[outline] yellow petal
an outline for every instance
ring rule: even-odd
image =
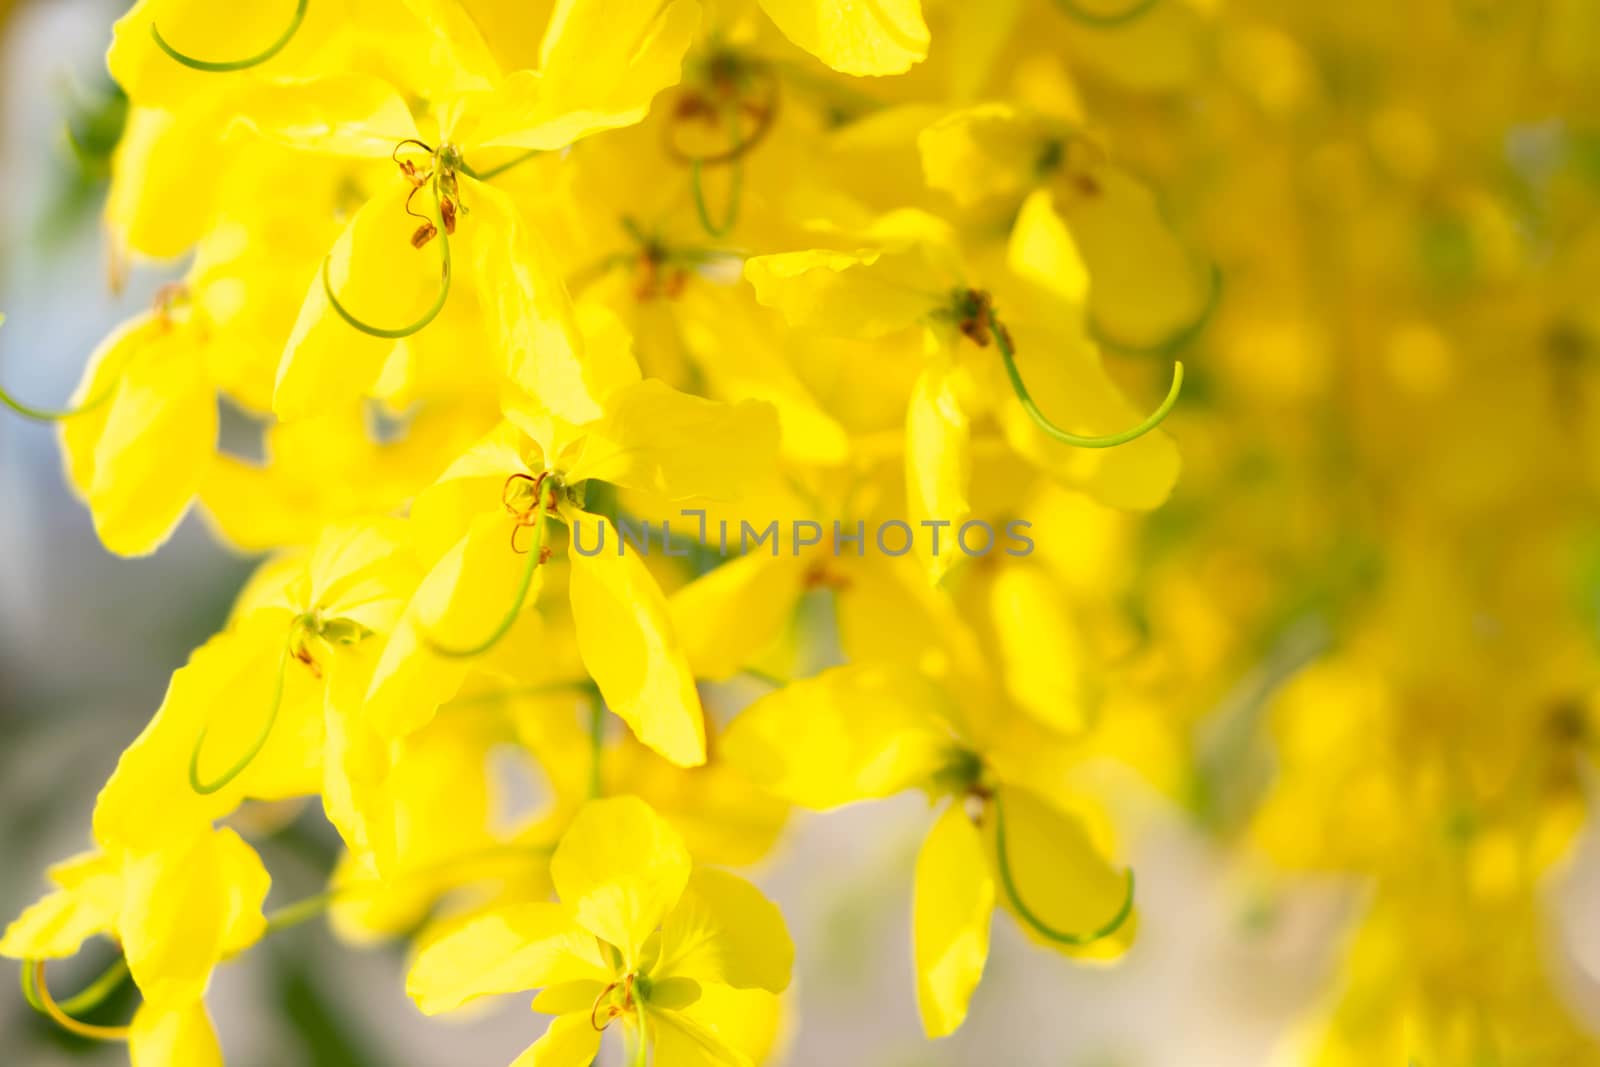
[[[267,0],[234,10],[201,0],[143,0],[116,22],[107,61],[112,76],[135,102],[179,111],[197,97],[245,90],[260,74],[279,79],[311,72],[327,40],[348,16],[344,5],[312,2],[307,8],[304,20],[296,27],[297,0]],[[199,61],[234,62],[261,55],[277,44],[292,27],[296,30],[283,48],[265,62],[238,72],[198,71],[175,60],[159,47],[151,34],[154,26],[172,49]]]
[[[926,1034],[933,1039],[955,1032],[966,1018],[969,998],[981,980],[989,950],[990,925],[995,899],[995,885],[989,873],[980,835],[959,802],[948,805],[924,842],[917,859],[913,905],[913,944],[917,975],[917,1001]]]
[[[532,1005],[533,1010],[547,1015],[560,1015],[591,1010],[595,1002],[603,993],[607,984],[600,981],[579,979],[545,987],[534,999]]]
[[[69,958],[78,952],[83,942],[94,935],[111,931],[116,924],[121,904],[121,880],[118,865],[109,857],[91,852],[65,862],[52,870],[52,879],[61,887],[29,907],[7,927],[0,939],[0,955],[15,959],[33,960]]]
[[[385,739],[368,725],[362,709],[379,653],[373,642],[366,642],[339,655],[325,668],[327,676],[325,712],[322,800],[327,819],[338,831],[352,857],[374,875],[393,869],[396,846],[385,788],[389,763]]]
[[[697,766],[705,762],[705,734],[703,714],[693,675],[672,625],[668,603],[637,552],[619,553],[619,535],[606,519],[584,512],[575,512],[569,589],[578,645],[586,669],[597,685],[609,708],[627,723],[639,740],[679,766]],[[595,537],[604,542],[591,556],[577,550],[580,537],[583,547],[595,546]]]
[[[958,203],[967,206],[987,200],[1018,196],[1035,177],[1037,164],[1047,140],[1038,123],[1028,121],[1013,105],[992,103],[956,111],[939,119],[917,134],[917,144],[925,178],[930,187],[950,193]]]
[[[220,133],[231,115],[198,102],[175,113],[147,107],[131,107],[125,131],[112,159],[112,181],[106,204],[106,220],[119,252],[133,251],[156,259],[171,259],[186,253],[201,237],[212,218],[215,193],[212,182],[196,180],[192,160],[214,157],[220,150]]]
[[[659,958],[651,973],[657,976],[677,976],[739,988],[760,988],[778,994],[789,985],[794,949],[781,911],[754,886],[740,877],[710,868],[695,869],[683,897],[664,921]]]
[[[702,1012],[691,1013],[698,1003],[690,1011],[654,1010],[646,1014],[657,1061],[675,1067],[753,1067],[754,1059],[732,1043],[745,1035],[741,1026],[743,1020],[736,1015],[730,1016],[707,1015]],[[739,1007],[737,999],[718,1002],[723,1009]],[[763,991],[729,991],[749,993],[774,1000]]]
[[[251,94],[241,112],[243,121],[266,138],[298,151],[363,158],[388,158],[402,141],[421,137],[406,102],[391,83],[374,75],[354,73],[324,74],[309,80],[271,85]]]
[[[868,3],[851,0],[761,0],[761,7],[790,40],[841,73],[862,76],[902,74],[927,56],[930,34],[923,19],[920,0],[874,0]]]
[[[656,94],[679,81],[683,59],[699,23],[700,4],[693,0],[558,0],[542,40],[540,72],[513,74],[484,105],[473,132],[474,142],[489,146],[555,149],[600,131],[641,122]]]
[[[994,391],[1002,397],[996,413],[1011,447],[1067,484],[1087,492],[1102,503],[1126,509],[1151,509],[1165,502],[1178,478],[1180,459],[1174,440],[1161,428],[1130,442],[1111,449],[1081,449],[1052,439],[1043,433],[1015,398],[998,368],[992,365]],[[1020,317],[1006,322],[1016,343],[1016,364],[1036,404],[1048,419],[1072,433],[1099,434],[1118,432],[1136,424],[1157,405],[1154,388],[1143,410],[1131,403],[1106,373],[1097,350],[1080,336],[1061,327],[1060,323]]]
[[[594,477],[622,487],[652,492],[671,502],[698,496],[722,500],[738,499],[756,483],[770,476],[777,466],[778,428],[774,408],[762,402],[718,403],[676,390],[653,378],[617,389],[606,401],[604,417],[589,427],[579,459],[566,473],[571,483]]]
[[[957,746],[935,711],[944,699],[937,688],[912,671],[892,667],[856,665],[830,669],[814,677],[795,682],[756,701],[736,719],[719,747],[722,754],[745,774],[787,800],[820,810],[882,797],[928,782],[948,764]]]
[[[1002,665],[997,671],[1013,699],[1035,719],[1060,733],[1075,733],[1086,726],[1081,634],[1065,604],[1045,572],[1021,564],[1002,569],[991,586],[989,600]]]
[[[721,565],[675,592],[668,600],[674,627],[683,643],[694,677],[721,681],[758,662],[760,655],[778,641],[792,620],[803,589],[807,561],[793,557],[752,553]]]
[[[1081,935],[1103,928],[1119,912],[1127,897],[1127,873],[1113,866],[1094,843],[1082,819],[1066,812],[1029,790],[1002,786],[999,797],[1005,807],[1007,847],[1012,884],[1027,909],[1043,923],[1062,933]],[[1113,935],[1084,948],[1068,948],[1054,942],[1022,918],[1004,891],[999,899],[1033,941],[1071,955],[1093,958],[1112,958],[1125,952],[1136,933],[1137,917],[1131,918]],[[996,870],[995,819],[989,819],[984,834],[991,870]]]
[[[1134,349],[1158,348],[1182,336],[1206,316],[1213,295],[1210,268],[1179,241],[1149,189],[1119,170],[1104,168],[1095,172],[1096,192],[1068,195],[1056,199],[1056,208],[1070,230],[1089,272],[1089,315],[1096,333],[1109,344]]]
[[[492,633],[515,604],[515,595],[529,559],[514,551],[511,543],[512,521],[505,512],[480,514],[468,531],[423,579],[384,650],[368,691],[366,714],[374,728],[390,737],[403,737],[430,721],[439,705],[454,696],[473,664],[472,659],[438,654],[434,647],[474,647]],[[534,612],[541,576],[537,570],[520,615],[536,624]]]
[[[223,1067],[223,1055],[203,1000],[196,999],[186,1003],[164,1004],[147,1001],[140,1006],[131,1023],[128,1044],[132,1067]]]
[[[594,1026],[586,1011],[563,1015],[553,1020],[543,1036],[512,1063],[512,1067],[590,1067],[599,1053],[602,1035]]]
[[[310,280],[307,295],[279,366],[273,401],[274,412],[285,419],[301,418],[346,406],[372,391],[396,341],[365,334],[341,318],[327,298],[328,287],[350,315],[376,329],[399,330],[420,321],[436,302],[443,283],[442,259],[445,237],[437,236],[421,249],[412,248],[411,237],[421,223],[405,210],[412,189],[397,173],[356,214],[332,248],[325,270],[319,268]],[[416,195],[411,204],[424,216],[432,212],[431,195],[426,189]]]
[[[473,214],[461,229],[464,259],[472,265],[488,336],[498,340],[506,377],[558,416],[578,424],[599,417],[606,385],[599,368],[585,363],[579,327],[557,262],[507,194],[484,183],[468,180],[463,195],[469,198]]]
[[[184,840],[235,808],[246,795],[272,799],[315,793],[320,779],[322,687],[299,662],[290,660],[277,721],[259,754],[235,781],[210,796],[197,795],[188,782],[191,757],[205,730],[199,777],[211,781],[252,747],[269,715],[284,646],[288,638],[287,614],[263,612],[241,628],[217,636],[193,654],[188,664],[174,673],[161,708],[140,736],[126,749],[97,800],[94,817],[94,837],[102,846],[153,849],[170,839]]]
[[[691,874],[690,855],[676,832],[643,801],[630,795],[588,802],[574,818],[551,860],[551,875],[562,902],[573,908],[581,926],[619,949],[630,966],[638,962],[645,939],[657,929],[682,896]]]
[[[508,906],[483,913],[422,949],[407,978],[407,991],[422,1012],[431,1015],[454,1010],[477,997],[529,990],[568,981],[606,976],[592,942],[575,923],[573,909],[563,904],[539,902]]]
[[[185,326],[166,328],[151,320],[142,320],[116,336],[90,370],[76,397],[80,402],[102,392],[110,379],[117,382],[109,404],[84,419],[67,420],[62,429],[69,474],[90,508],[98,534],[108,550],[127,557],[148,554],[164,543],[189,507],[215,454],[218,421],[216,394],[204,376],[204,354],[196,347],[197,335]]]
[[[745,262],[745,273],[762,304],[780,310],[789,324],[830,335],[875,340],[907,327],[948,303],[951,279],[944,277],[919,245],[908,248],[888,251],[869,249],[850,252],[814,250],[753,257]]]
[[[1069,229],[1054,208],[1054,198],[1048,189],[1038,189],[1027,197],[1012,228],[1007,251],[1008,263],[1012,270],[1069,301],[1079,304],[1087,302],[1090,286],[1089,270]]]
[[[130,971],[147,1003],[189,1003],[201,998],[214,968],[228,952],[239,950],[260,937],[265,924],[260,911],[270,880],[257,855],[231,830],[204,833],[189,842],[130,857],[124,869],[124,898],[119,930]]]
[[[967,496],[971,470],[971,448],[969,420],[960,403],[952,369],[930,364],[915,386],[908,406],[906,459],[907,497],[913,529],[919,532],[916,543],[930,579],[938,581],[961,555],[955,533],[971,512]],[[932,539],[920,536],[926,521],[947,521],[935,553]]]

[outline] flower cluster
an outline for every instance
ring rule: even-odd
[[[410,997],[429,1016],[519,992],[551,1020],[519,1065],[752,1066],[776,1058],[807,1002],[788,987],[796,950],[779,909],[739,875],[772,854],[792,810],[831,811],[910,792],[928,798],[927,833],[907,871],[915,997],[928,1038],[960,1029],[984,975],[997,910],[1040,950],[1096,966],[1126,954],[1140,928],[1135,878],[1095,770],[1111,761],[1166,798],[1246,872],[1248,936],[1277,947],[1308,877],[1355,885],[1327,994],[1290,1038],[1292,1063],[1550,1066],[1600,1064],[1600,1045],[1571,1010],[1563,975],[1600,961],[1552,959],[1550,885],[1592,813],[1600,727],[1599,421],[1600,7],[1578,0],[338,0],[140,0],[114,28],[109,68],[129,100],[105,210],[115,282],[141,262],[182,261],[187,273],[96,351],[69,407],[51,411],[0,392],[18,415],[57,425],[68,477],[110,552],[152,553],[194,509],[229,546],[264,557],[220,632],[193,653],[97,798],[90,850],[51,869],[53,888],[0,936],[34,1007],[78,1035],[128,1043],[135,1067],[209,1067],[223,1058],[203,999],[214,970],[279,931],[322,914],[348,943],[405,942]],[[256,815],[320,807],[343,850],[320,895],[270,908]],[[490,766],[508,748],[549,786],[542,807],[504,826]],[[112,968],[77,995],[56,997],[46,971],[99,938],[114,948]],[[125,1027],[88,1021],[129,980],[141,1005]],[[259,448],[222,450],[223,416],[259,433]]]
[[[1111,27],[1167,18],[1152,5],[818,0],[280,0],[242,5],[142,0],[116,24],[108,65],[130,102],[106,211],[117,274],[141,260],[187,257],[188,273],[96,351],[68,410],[47,411],[5,396],[21,415],[57,422],[68,476],[112,553],[151,553],[195,507],[229,545],[266,554],[222,631],[193,653],[97,798],[92,850],[51,870],[55,887],[0,938],[35,1006],[78,1034],[128,1042],[138,1067],[222,1062],[203,997],[213,970],[277,930],[326,910],[349,939],[413,938],[409,993],[431,1015],[491,994],[540,989],[533,1008],[556,1018],[519,1064],[585,1067],[610,1031],[641,1065],[755,1064],[777,1043],[793,948],[779,911],[733,873],[769,852],[792,805],[820,810],[920,789],[936,809],[911,882],[918,1006],[930,1037],[958,1029],[983,971],[997,907],[1042,946],[1085,960],[1115,958],[1134,937],[1134,887],[1106,819],[1070,776],[1109,678],[1076,627],[1069,576],[1022,551],[971,551],[967,530],[1010,530],[1065,491],[1121,509],[1156,508],[1177,481],[1177,449],[1158,427],[1178,401],[1184,371],[1171,359],[1211,318],[1220,276],[1091,127],[1061,56],[1091,53]],[[346,849],[323,897],[266,912],[269,876],[238,814],[253,804],[317,800]],[[716,527],[819,530],[783,552],[627,551],[618,529],[687,512]],[[510,740],[551,783],[551,803],[510,831],[490,820],[489,750]],[[98,936],[118,946],[113,970],[80,996],[57,1000],[45,970]],[[142,1001],[129,1027],[92,1025],[77,1017],[130,974]],[[1137,392],[1166,397],[1142,412],[1102,368],[1102,349],[1145,355]],[[261,426],[258,458],[220,450],[222,404]],[[733,717],[708,714],[709,697],[741,679],[770,691]],[[846,551],[819,531],[858,530]]]

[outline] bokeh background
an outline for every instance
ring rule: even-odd
[[[1153,130],[1192,129],[1184,143],[1141,146],[1158,183],[1180,169],[1190,181],[1168,201],[1177,223],[1213,246],[1229,285],[1217,326],[1190,352],[1191,404],[1231,433],[1232,459],[1281,446],[1267,424],[1368,374],[1428,412],[1449,402],[1450,348],[1438,323],[1480,297],[1486,240],[1442,173],[1472,161],[1431,158],[1438,143],[1472,142],[1527,191],[1556,173],[1591,186],[1567,214],[1528,209],[1550,227],[1543,255],[1560,258],[1568,234],[1590,227],[1600,153],[1563,93],[1523,114],[1492,113],[1473,100],[1472,77],[1515,52],[1537,72],[1558,59],[1523,51],[1526,11],[1564,7],[1532,1],[1416,4],[1478,26],[1451,50],[1427,48],[1407,70],[1407,20],[1372,21],[1392,4],[1281,5],[1233,4],[1250,30],[1206,41],[1197,60],[1225,91],[1209,95],[1172,84],[1116,88],[1118,116]],[[835,817],[799,818],[758,879],[784,908],[799,946],[797,988],[806,1023],[793,1035],[790,1064],[854,1067],[1237,1067],[1298,1062],[1314,1020],[1341,996],[1341,961],[1374,888],[1357,874],[1283,871],[1239,832],[1239,782],[1261,783],[1265,710],[1286,679],[1339,636],[1335,595],[1303,597],[1266,639],[1211,635],[1219,652],[1176,714],[1203,794],[1184,795],[1110,758],[1091,770],[1121,825],[1141,881],[1141,937],[1121,966],[1101,971],[1027,949],[1011,923],[996,923],[994,955],[965,1030],[930,1047],[917,1026],[909,954],[910,872],[927,813],[915,796]],[[39,893],[44,866],[85,846],[93,794],[158,703],[169,675],[221,622],[252,562],[220,549],[196,518],[152,559],[115,561],[99,547],[85,511],[67,494],[51,429],[4,417],[0,422],[0,915],[11,916]],[[65,398],[88,353],[115,324],[147,305],[164,276],[145,268],[113,296],[97,216],[121,103],[102,66],[115,0],[0,0],[0,310],[0,375],[25,397]],[[543,1026],[517,999],[464,1023],[424,1021],[405,998],[401,952],[343,948],[317,922],[275,939],[219,973],[211,1002],[230,1062],[241,1067],[465,1067],[508,1063]],[[1374,456],[1360,448],[1287,473],[1259,460],[1243,477],[1201,425],[1187,438],[1182,417],[1174,425],[1196,479],[1142,535],[1147,546],[1205,531],[1227,544],[1221,519],[1278,499],[1286,527],[1318,514],[1297,501],[1335,497],[1373,483]],[[1419,299],[1399,335],[1352,319],[1361,289],[1386,285],[1380,264],[1316,253],[1318,226],[1355,214],[1352,170],[1374,160],[1428,188],[1407,204],[1419,219]],[[1600,1041],[1600,843],[1587,827],[1537,886],[1550,997]],[[1546,342],[1580,376],[1594,358],[1595,275],[1567,265],[1574,292],[1540,326],[1506,331],[1502,355],[1512,381],[1543,372]],[[314,891],[335,850],[316,812],[277,811],[257,830],[279,902]],[[121,1063],[126,1053],[79,1043],[28,1011],[19,994],[0,993],[0,1066]],[[1263,572],[1259,555],[1243,577],[1279,591],[1304,581],[1309,557],[1329,588],[1346,580],[1363,546],[1322,544]],[[1390,462],[1402,467],[1434,423],[1419,415],[1416,443],[1389,427]],[[1485,402],[1482,440],[1526,428]],[[1286,233],[1276,222],[1285,186],[1307,195],[1290,214],[1306,231]],[[1435,105],[1461,93],[1458,129],[1437,130]],[[1302,186],[1273,177],[1323,153]],[[1533,627],[1532,619],[1484,616],[1480,629]],[[1527,219],[1510,218],[1508,242],[1531,243]],[[1550,470],[1512,468],[1509,476],[1536,486]],[[1373,33],[1388,39],[1390,55],[1360,52]],[[1448,541],[1458,533],[1446,522],[1423,535]],[[1272,151],[1238,155],[1254,135]],[[536,803],[538,782],[511,791]],[[1478,455],[1460,457],[1470,481]],[[1600,63],[1580,48],[1570,63]],[[1416,106],[1392,107],[1396,90]]]

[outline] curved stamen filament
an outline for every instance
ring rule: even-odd
[[[667,125],[666,146],[668,154],[678,161],[689,163],[691,193],[699,220],[704,230],[713,237],[724,237],[737,222],[743,187],[743,159],[772,129],[778,109],[779,85],[776,75],[768,68],[760,68],[768,83],[767,95],[759,101],[749,102],[734,101],[723,109],[722,120],[729,130],[730,145],[724,152],[705,155],[691,155],[680,150],[672,136],[673,124]],[[730,172],[727,204],[721,222],[714,221],[707,205],[704,189],[704,168],[716,165],[730,165]],[[747,112],[755,116],[756,123],[747,134],[740,130],[740,117]],[[680,114],[676,119],[681,122],[686,116]]]
[[[610,994],[622,984],[613,980],[597,996],[591,1008],[590,1019],[592,1028],[601,1033],[608,1027],[610,1022],[618,1013],[617,1009],[613,1006],[608,1007],[606,1023],[601,1023],[597,1020],[602,1005]]]
[[[712,237],[723,237],[732,229],[738,218],[742,193],[743,173],[743,159],[734,159],[731,164],[729,178],[730,182],[724,216],[720,223],[713,221],[707,206],[703,186],[703,162],[697,159],[691,163],[691,188],[695,207],[702,227]]]
[[[113,375],[106,385],[82,403],[70,408],[50,409],[29,404],[18,399],[1,385],[0,388],[0,403],[23,417],[42,422],[59,422],[79,417],[95,410],[110,401],[120,384],[120,375]],[[0,326],[4,325],[7,316],[0,313]]]
[[[265,747],[272,733],[283,702],[288,664],[298,632],[306,620],[304,616],[299,616],[291,623],[290,632],[280,655],[273,695],[268,713],[256,737],[239,759],[218,778],[208,782],[201,780],[199,766],[210,727],[209,723],[202,727],[193,747],[189,765],[189,783],[194,792],[202,796],[210,796],[224,789],[248,768]]]
[[[476,180],[487,182],[545,153],[545,149],[530,149],[501,164],[483,171],[477,171],[463,163],[460,167],[461,171]]]
[[[65,1030],[86,1039],[105,1042],[127,1041],[130,1032],[127,1026],[114,1027],[85,1023],[71,1016],[54,999],[49,989],[46,974],[46,961],[40,960],[32,962],[32,989],[44,1013]]]
[[[78,1015],[92,1010],[106,1000],[123,982],[129,975],[130,971],[125,957],[120,956],[88,986],[72,997],[59,1003],[60,1008],[70,1015]],[[33,961],[28,961],[23,964],[21,972],[21,985],[26,1000],[35,1011],[44,1014],[46,1010],[37,990]]]
[[[1015,363],[1015,353],[1008,332],[1000,322],[991,316],[988,328],[1000,351],[1004,365],[1014,391],[1023,408],[1044,433],[1056,440],[1076,447],[1099,449],[1115,447],[1136,440],[1158,427],[1170,413],[1178,400],[1184,379],[1184,368],[1181,362],[1175,362],[1172,381],[1168,394],[1160,406],[1149,416],[1137,425],[1119,433],[1101,436],[1087,436],[1072,433],[1061,428],[1046,417],[1033,400]]]
[[[996,842],[997,864],[1001,885],[1010,903],[1018,916],[1041,936],[1055,943],[1075,947],[1085,947],[1116,933],[1132,915],[1135,899],[1135,877],[1132,868],[1127,869],[1125,897],[1118,911],[1102,926],[1087,933],[1074,933],[1057,930],[1042,919],[1023,901],[1015,883],[1011,868],[1007,843],[1004,804],[997,790],[992,797],[996,815]]]
[[[151,35],[156,45],[170,58],[188,68],[205,73],[224,73],[241,71],[264,64],[279,54],[297,35],[307,15],[310,0],[298,0],[294,14],[289,24],[280,37],[264,50],[252,56],[237,60],[225,61],[214,61],[195,58],[179,51],[166,41],[156,24],[151,23]]]
[[[522,528],[532,526],[532,542],[527,552],[527,560],[521,574],[509,609],[489,635],[480,641],[468,646],[452,646],[442,643],[424,631],[423,640],[434,653],[449,658],[471,658],[487,652],[500,642],[512,629],[521,613],[531,589],[533,577],[544,556],[544,531],[547,520],[544,511],[542,488],[536,491],[534,508],[525,515],[519,516],[512,533],[514,551],[516,533]]]
[[[1099,28],[1107,28],[1119,26],[1138,20],[1158,5],[1162,0],[1132,0],[1118,8],[1100,11],[1087,8],[1078,0],[1057,0],[1057,4],[1067,16],[1081,23]]]
[[[323,287],[330,306],[346,323],[361,332],[380,339],[399,340],[416,334],[432,323],[442,311],[448,299],[452,282],[452,260],[448,233],[438,187],[436,181],[433,189],[435,214],[429,222],[437,227],[437,236],[441,250],[441,283],[435,302],[419,319],[408,325],[396,328],[374,326],[358,318],[339,301],[331,281],[331,256],[325,257],[322,272]],[[409,197],[406,208],[410,214]]]
[[[687,153],[680,148],[673,134],[675,127],[690,117],[682,113],[675,115],[665,128],[664,144],[666,153],[676,162],[687,164],[697,162],[703,165],[717,165],[729,163],[745,156],[768,136],[774,127],[779,108],[780,84],[776,75],[771,69],[763,67],[760,72],[767,85],[767,92],[760,100],[734,102],[730,109],[730,128],[733,135],[729,147],[721,152],[706,154]],[[755,117],[755,125],[743,136],[739,135],[737,118],[742,111]],[[694,115],[705,115],[705,110],[696,109]]]

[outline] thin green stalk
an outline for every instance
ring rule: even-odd
[[[224,789],[242,774],[260,754],[269,740],[280,712],[285,690],[288,663],[297,633],[306,616],[297,616],[291,624],[290,631],[280,655],[273,695],[268,714],[257,736],[247,750],[218,778],[208,782],[201,780],[199,766],[211,724],[203,726],[192,748],[188,771],[189,783],[194,792],[202,796],[210,796]]]
[[[0,403],[23,417],[42,422],[61,422],[87,414],[107,403],[115,393],[120,383],[120,375],[113,375],[110,381],[96,394],[75,408],[53,409],[34,406],[18,399],[0,385]],[[4,325],[7,316],[0,313],[0,326]]]
[[[509,171],[534,158],[545,153],[544,149],[531,149],[517,156],[506,162],[482,172],[475,171],[464,163],[459,168],[462,172],[477,180],[487,182]]]
[[[1067,16],[1081,23],[1098,28],[1110,28],[1125,25],[1143,17],[1163,0],[1134,0],[1119,9],[1099,11],[1084,7],[1080,0],[1057,0],[1057,4]]]
[[[151,24],[151,35],[156,45],[170,58],[188,68],[205,73],[225,73],[241,71],[264,64],[279,54],[297,35],[305,20],[310,0],[298,0],[295,12],[288,26],[278,39],[262,51],[252,56],[237,60],[225,61],[214,61],[195,58],[179,51],[166,41],[155,22]]]
[[[603,764],[605,713],[603,701],[597,694],[591,697],[589,721],[591,766],[588,788],[589,799],[597,799],[603,795]]]
[[[532,585],[534,573],[540,564],[543,548],[545,518],[541,499],[535,501],[536,518],[534,532],[526,564],[520,578],[510,608],[492,632],[484,639],[472,645],[463,647],[444,645],[424,631],[423,638],[430,649],[437,654],[450,658],[472,658],[490,650],[509,633],[520,615]]]
[[[1071,433],[1059,427],[1044,415],[1032,398],[1015,363],[1015,353],[1008,333],[998,320],[991,317],[990,331],[1000,351],[1005,368],[1016,396],[1024,409],[1040,429],[1053,439],[1080,448],[1102,449],[1114,447],[1136,440],[1158,427],[1166,418],[1177,402],[1184,380],[1184,368],[1181,362],[1175,363],[1173,377],[1169,392],[1160,406],[1149,416],[1131,429],[1105,436],[1087,436]]]
[[[1125,898],[1117,913],[1102,926],[1088,933],[1074,933],[1057,930],[1042,919],[1023,901],[1015,883],[1011,868],[1007,843],[1004,804],[997,790],[992,798],[996,815],[996,846],[998,871],[1002,887],[1013,908],[1021,919],[1047,940],[1071,947],[1085,947],[1110,936],[1119,930],[1132,915],[1135,899],[1135,876],[1131,867],[1127,871]]]
[[[367,335],[381,339],[398,340],[414,335],[430,325],[444,309],[452,286],[453,268],[449,237],[444,224],[436,178],[434,188],[434,222],[441,251],[441,284],[435,302],[419,319],[403,327],[389,328],[374,326],[358,318],[341,303],[334,290],[331,279],[331,255],[325,257],[322,272],[323,287],[330,306],[350,326]]]

